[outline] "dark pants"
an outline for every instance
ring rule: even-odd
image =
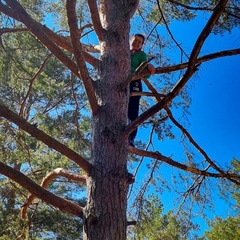
[[[133,96],[129,98],[128,113],[128,118],[131,120],[129,121],[133,121],[138,117],[139,111],[139,104],[141,96]],[[142,87],[141,80],[135,80],[130,83],[130,93],[133,92],[142,92]],[[137,132],[137,127],[130,135],[130,140],[134,140],[136,136]]]

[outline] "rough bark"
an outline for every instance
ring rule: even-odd
[[[97,113],[93,115],[93,119],[92,123],[93,131],[92,159],[93,168],[90,175],[87,180],[88,196],[87,205],[85,209],[84,229],[85,235],[85,239],[100,239],[111,240],[115,239],[122,240],[126,239],[126,233],[127,221],[126,216],[127,204],[128,178],[127,165],[128,143],[128,137],[124,134],[123,130],[127,123],[127,111],[128,93],[127,88],[123,89],[120,88],[121,83],[126,80],[129,75],[129,68],[130,64],[129,53],[129,26],[130,19],[123,7],[121,1],[109,1],[99,5],[101,13],[100,17],[104,31],[101,43],[101,64],[99,70],[99,82],[96,84],[98,101],[100,107]],[[127,1],[123,1],[127,5]]]

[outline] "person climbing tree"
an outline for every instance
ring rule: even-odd
[[[131,73],[134,73],[137,68],[144,62],[147,61],[147,57],[146,52],[142,51],[142,47],[144,43],[145,39],[144,35],[140,34],[136,34],[132,37],[130,45],[131,47],[130,53],[131,55]],[[139,105],[141,96],[130,96],[128,107],[128,117],[130,121],[134,121],[138,116],[139,112]],[[133,92],[142,92],[142,86],[141,79],[136,79],[138,80],[131,81],[130,84],[130,94]],[[137,134],[137,128],[130,134],[129,138],[129,142],[130,146],[134,147],[134,140]],[[147,69],[152,73],[150,74],[154,74],[156,71],[155,67],[151,64],[147,64]]]

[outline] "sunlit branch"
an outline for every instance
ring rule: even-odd
[[[67,10],[68,24],[70,29],[70,33],[73,50],[75,59],[77,63],[78,69],[79,72],[84,85],[85,89],[93,114],[97,112],[99,106],[98,105],[97,100],[93,86],[92,81],[92,79],[90,78],[88,70],[84,59],[83,52],[80,42],[80,37],[78,33],[78,29],[76,13],[75,9],[76,5],[76,0],[67,0],[66,6]]]
[[[57,168],[46,175],[43,179],[41,185],[44,189],[47,189],[50,183],[55,179],[59,177],[64,177],[68,179],[69,180],[80,182],[86,184],[86,176],[84,176],[74,173],[68,171],[62,168]],[[26,203],[22,206],[21,211],[21,216],[24,220],[27,216],[27,209],[32,203],[37,196],[36,196],[33,194],[31,194],[28,198]]]
[[[124,89],[128,86],[133,79],[136,79],[136,76],[140,76],[138,75],[147,67],[149,63],[154,57],[151,58],[146,61],[142,62],[130,76],[121,84],[121,88]]]
[[[234,49],[222,51],[210,54],[200,57],[196,60],[196,64],[197,66],[202,63],[208,61],[216,59],[222,57],[224,57],[238,55],[240,54],[240,48],[236,49]],[[171,66],[164,67],[160,67],[156,68],[156,73],[154,74],[159,74],[170,73],[174,71],[178,71],[188,67],[188,62],[184,62],[186,63],[183,63]],[[139,79],[144,77],[150,73],[148,70],[143,70],[142,73],[135,76],[131,79],[134,80]]]
[[[49,54],[43,62],[42,64],[36,73],[32,78],[30,81],[30,82],[27,93],[22,102],[21,105],[19,113],[19,116],[25,118],[26,120],[26,117],[24,115],[24,110],[25,104],[32,90],[32,88],[34,81],[42,72],[44,69],[46,65],[46,64],[50,58],[51,58],[52,54]]]
[[[0,105],[0,116],[5,118],[10,121],[14,123],[18,126],[23,130],[30,134],[31,136],[36,138],[41,141],[49,147],[59,152],[65,156],[72,160],[76,163],[84,170],[89,174],[91,170],[92,165],[89,162],[74,151],[67,147],[63,144],[58,141],[45,133],[29,123],[24,119],[20,117],[17,114],[10,110],[6,107],[2,105]]]
[[[75,216],[82,217],[83,215],[83,208],[76,204],[60,197],[48,191],[42,187],[37,184],[28,177],[19,171],[12,168],[5,164],[1,162],[0,163],[0,173],[11,179],[16,182],[38,198],[51,205],[61,210],[61,211],[69,213]]]
[[[189,166],[186,165],[178,162],[169,157],[167,157],[156,151],[157,152],[152,152],[134,148],[130,146],[129,150],[130,152],[138,155],[141,156],[149,157],[167,163],[167,164],[182,170],[193,173],[194,174],[208,177],[219,178],[224,178],[228,179],[233,182],[239,185],[240,183],[240,175],[228,173],[220,174],[222,173],[214,173],[203,170],[201,170],[197,168]]]
[[[100,42],[103,40],[103,29],[101,24],[98,10],[97,5],[97,1],[95,0],[88,0],[88,4],[91,16],[93,27],[94,25],[94,29],[97,35]]]
[[[170,102],[174,99],[186,84],[188,81],[192,76],[196,70],[197,58],[198,55],[204,42],[208,36],[211,32],[211,31],[221,14],[227,2],[227,0],[221,0],[217,5],[214,12],[213,13],[206,25],[200,34],[193,48],[188,64],[187,69],[185,73],[182,78],[176,84],[168,94],[160,101],[142,114],[134,121],[130,123],[128,127],[127,126],[124,133],[128,136],[133,130],[147,119],[155,114],[162,109]]]
[[[96,53],[100,53],[100,45],[89,45],[81,43],[83,50],[87,52]]]
[[[166,95],[157,93],[143,92],[133,92],[129,95],[132,96],[150,96],[158,98],[159,97],[163,97]]]

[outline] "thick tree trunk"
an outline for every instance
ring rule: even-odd
[[[102,23],[105,30],[101,47],[101,65],[99,68],[99,80],[96,87],[100,109],[93,117],[92,125],[93,129],[93,133],[92,158],[94,167],[87,181],[88,195],[87,205],[85,209],[84,230],[85,234],[84,239],[93,240],[125,240],[126,236],[127,218],[126,220],[128,181],[127,163],[128,145],[128,137],[124,135],[123,130],[127,123],[127,115],[128,93],[127,89],[121,90],[120,85],[129,75],[130,70],[129,43],[129,16],[124,15],[124,10],[121,5],[123,1],[108,1],[109,4],[102,9]]]

